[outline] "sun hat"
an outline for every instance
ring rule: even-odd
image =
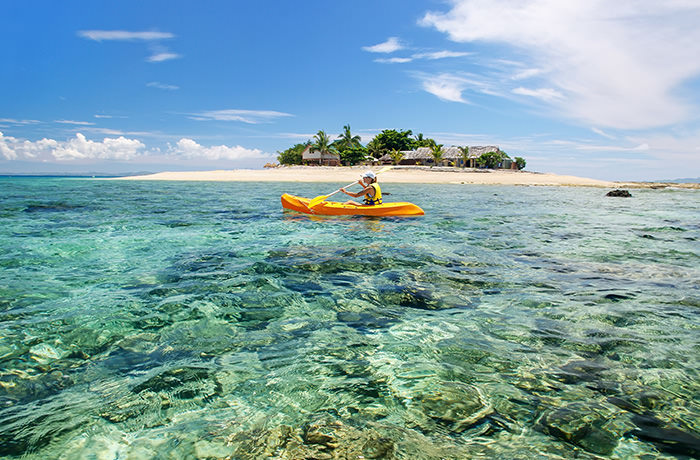
[[[371,179],[375,179],[376,178],[376,174],[374,172],[370,171],[365,171],[367,172],[363,173],[361,177],[367,177]]]

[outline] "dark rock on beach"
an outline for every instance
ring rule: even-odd
[[[620,189],[616,189],[607,193],[606,196],[611,197],[632,197],[632,196],[629,191]]]

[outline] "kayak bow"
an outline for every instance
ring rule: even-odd
[[[371,206],[363,205],[351,205],[338,202],[321,202],[311,209],[309,206],[310,199],[286,194],[281,195],[282,208],[308,214],[321,215],[350,215],[373,216],[383,217],[386,216],[417,216],[424,215],[424,211],[418,206],[414,204],[406,202],[401,202],[385,203],[378,205]]]

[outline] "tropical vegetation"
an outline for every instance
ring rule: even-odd
[[[487,168],[494,169],[499,167],[503,160],[510,158],[505,152],[492,152],[483,153],[477,160],[477,165]]]
[[[421,147],[429,147],[434,165],[442,162],[444,155],[444,144],[438,144],[434,139],[424,137],[422,132],[414,136],[412,130],[403,130],[385,129],[378,134],[363,147],[360,135],[353,135],[350,125],[345,124],[341,133],[333,142],[325,131],[319,130],[312,140],[297,144],[283,151],[278,151],[277,158],[280,164],[291,165],[303,163],[302,156],[303,151],[309,147],[324,154],[338,154],[342,165],[354,165],[378,159],[388,154],[394,164],[399,164],[404,157],[403,152],[417,149]],[[507,153],[500,151],[484,153],[476,159],[477,166],[487,168],[499,168],[506,159],[510,159]],[[470,151],[468,146],[460,146],[462,165],[466,165],[469,159]],[[521,157],[515,157],[513,161],[519,169],[523,169],[527,162]]]

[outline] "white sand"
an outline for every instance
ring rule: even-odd
[[[564,186],[586,186],[610,188],[627,187],[631,188],[668,186],[672,184],[630,183],[603,181],[594,179],[548,173],[538,173],[523,171],[499,170],[484,170],[449,168],[409,167],[399,166],[379,174],[379,183],[434,183],[457,184],[512,185]],[[124,177],[116,180],[147,180],[192,181],[305,182],[350,182],[359,179],[361,173],[369,169],[379,171],[383,167],[342,167],[292,166],[255,170],[250,169],[182,172],[165,172],[149,175]],[[689,184],[689,188],[699,188]]]

